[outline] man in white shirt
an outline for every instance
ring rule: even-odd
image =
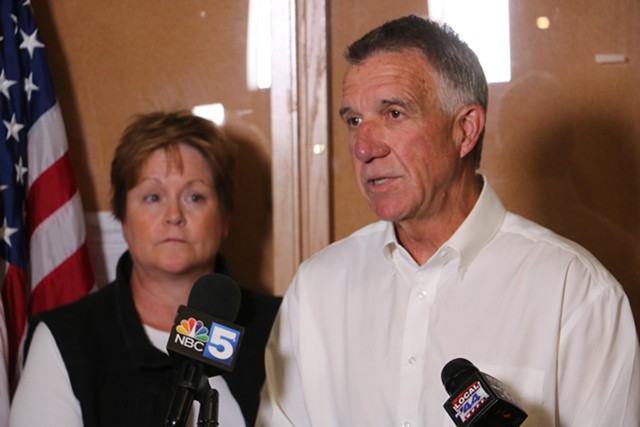
[[[267,374],[257,426],[363,426],[434,427],[454,425],[442,406],[448,396],[440,380],[441,369],[449,361],[462,356],[505,384],[529,416],[523,426],[639,426],[640,418],[640,351],[630,306],[621,287],[599,262],[583,248],[517,215],[507,212],[488,182],[477,174],[487,110],[487,84],[476,55],[448,29],[412,15],[384,24],[350,46],[346,55],[349,66],[344,78],[341,117],[349,129],[349,145],[359,189],[381,221],[369,225],[311,257],[301,265],[285,297],[268,345],[266,359]]]

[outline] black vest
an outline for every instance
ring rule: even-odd
[[[119,260],[115,282],[75,303],[41,314],[40,319],[45,322],[53,334],[69,375],[74,393],[80,402],[84,427],[101,426],[163,426],[172,389],[174,370],[169,356],[153,347],[146,335],[135,308],[129,282],[132,261],[126,252]],[[246,328],[240,352],[233,372],[224,377],[245,418],[247,425],[254,425],[259,401],[259,392],[264,379],[264,350],[273,321],[280,303],[278,298],[242,289],[242,304],[235,322]]]

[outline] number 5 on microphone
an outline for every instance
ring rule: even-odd
[[[203,356],[217,361],[225,365],[230,366],[233,364],[234,359],[241,336],[241,331],[232,328],[215,322],[211,326],[209,339],[204,352]]]

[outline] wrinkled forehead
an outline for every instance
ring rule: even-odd
[[[349,64],[344,75],[342,85],[342,101],[341,110],[353,108],[354,104],[369,98],[388,97],[419,97],[435,94],[437,87],[435,75],[430,64],[419,50],[411,48],[400,51],[381,51],[356,64]]]
[[[434,72],[434,70],[430,63],[422,52],[415,48],[410,48],[397,51],[380,51],[373,54],[364,60],[354,64],[348,64],[342,79],[343,90],[347,87],[355,83],[361,83],[365,80],[387,76],[392,78],[405,76],[413,78],[417,80],[424,80],[431,79]]]

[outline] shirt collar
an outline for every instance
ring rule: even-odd
[[[451,237],[439,248],[434,257],[444,251],[457,254],[460,258],[459,273],[463,274],[471,263],[482,249],[490,241],[500,228],[504,220],[506,211],[498,196],[488,182],[485,176],[483,176],[483,187],[480,195],[475,205],[467,217]],[[383,256],[391,263],[394,251],[398,250],[400,245],[397,239],[393,223],[386,222],[383,239]]]
[[[499,198],[484,176],[483,177],[484,185],[478,200],[467,217],[456,231],[443,246],[448,246],[456,250],[460,255],[460,274],[464,272],[479,253],[489,242],[493,238],[500,228],[506,215],[506,211]]]
[[[385,225],[383,236],[383,255],[388,262],[393,262],[393,255],[394,251],[398,250],[401,245],[399,243],[396,237],[395,228],[392,222],[388,221],[384,221]]]

